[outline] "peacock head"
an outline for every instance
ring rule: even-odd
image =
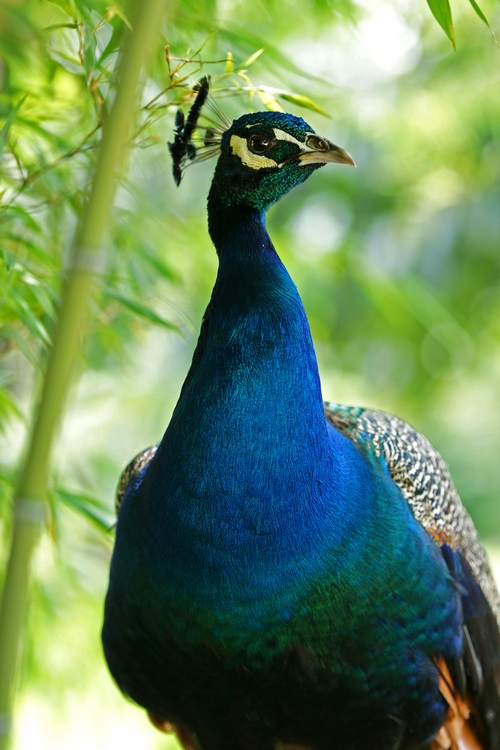
[[[355,164],[351,156],[343,149],[317,134],[303,119],[289,114],[271,111],[265,111],[245,115],[234,121],[222,135],[220,146],[220,154],[214,177],[214,185],[220,202],[227,206],[246,206],[264,211],[294,187],[305,180],[318,168],[328,163]]]
[[[247,207],[263,211],[308,177],[318,168],[328,163],[356,165],[348,153],[325,138],[321,137],[301,118],[281,112],[267,111],[247,114],[231,122],[209,96],[210,78],[205,76],[194,88],[196,97],[186,118],[181,110],[177,111],[174,142],[168,143],[173,162],[173,174],[176,185],[180,184],[185,166],[220,153],[208,204],[218,208]],[[208,125],[204,125],[199,121],[205,119],[201,109],[206,105],[215,114],[222,126],[207,116]],[[202,131],[201,137],[195,135],[195,131]],[[197,139],[202,145],[194,145]]]

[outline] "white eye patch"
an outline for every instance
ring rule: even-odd
[[[283,165],[270,158],[265,156],[252,153],[248,147],[247,140],[237,135],[232,135],[230,141],[230,145],[232,153],[240,158],[242,164],[253,169],[272,168],[280,167]],[[303,151],[304,145],[300,141],[281,129],[275,128],[273,130],[276,141],[287,141],[295,144]],[[254,125],[249,126],[254,128]]]
[[[279,164],[274,160],[262,155],[256,155],[249,151],[247,141],[246,139],[236,135],[232,135],[230,141],[230,146],[233,154],[239,157],[241,161],[244,165],[256,170],[264,168],[276,168]]]
[[[285,131],[281,130],[277,128],[272,128],[275,135],[276,140],[287,141],[293,143],[298,146],[302,150],[304,147],[304,143],[300,141]]]

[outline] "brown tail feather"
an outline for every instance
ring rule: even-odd
[[[443,659],[437,663],[440,674],[439,689],[449,707],[445,722],[430,745],[430,750],[485,750],[485,747],[478,738],[470,722],[471,710],[466,700],[460,697],[454,686],[447,666]]]

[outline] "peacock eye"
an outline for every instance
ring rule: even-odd
[[[271,138],[262,134],[254,134],[248,138],[248,147],[251,152],[258,155],[264,153],[270,149],[274,145],[275,141]]]

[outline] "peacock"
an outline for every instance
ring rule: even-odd
[[[118,515],[103,629],[104,653],[112,675],[123,693],[146,710],[155,727],[176,733],[185,750],[494,750],[500,749],[500,600],[482,545],[440,456],[423,435],[388,413],[323,401],[316,357],[303,303],[267,232],[264,215],[269,207],[327,163],[355,165],[349,153],[318,134],[301,118],[275,110],[248,113],[231,122],[209,120],[196,147],[201,108],[210,103],[208,78],[201,81],[188,118],[178,114],[172,150],[175,182],[179,183],[185,166],[219,152],[208,200],[208,229],[219,258],[218,273],[191,364],[172,417],[161,442],[135,457],[122,475],[117,496]]]

